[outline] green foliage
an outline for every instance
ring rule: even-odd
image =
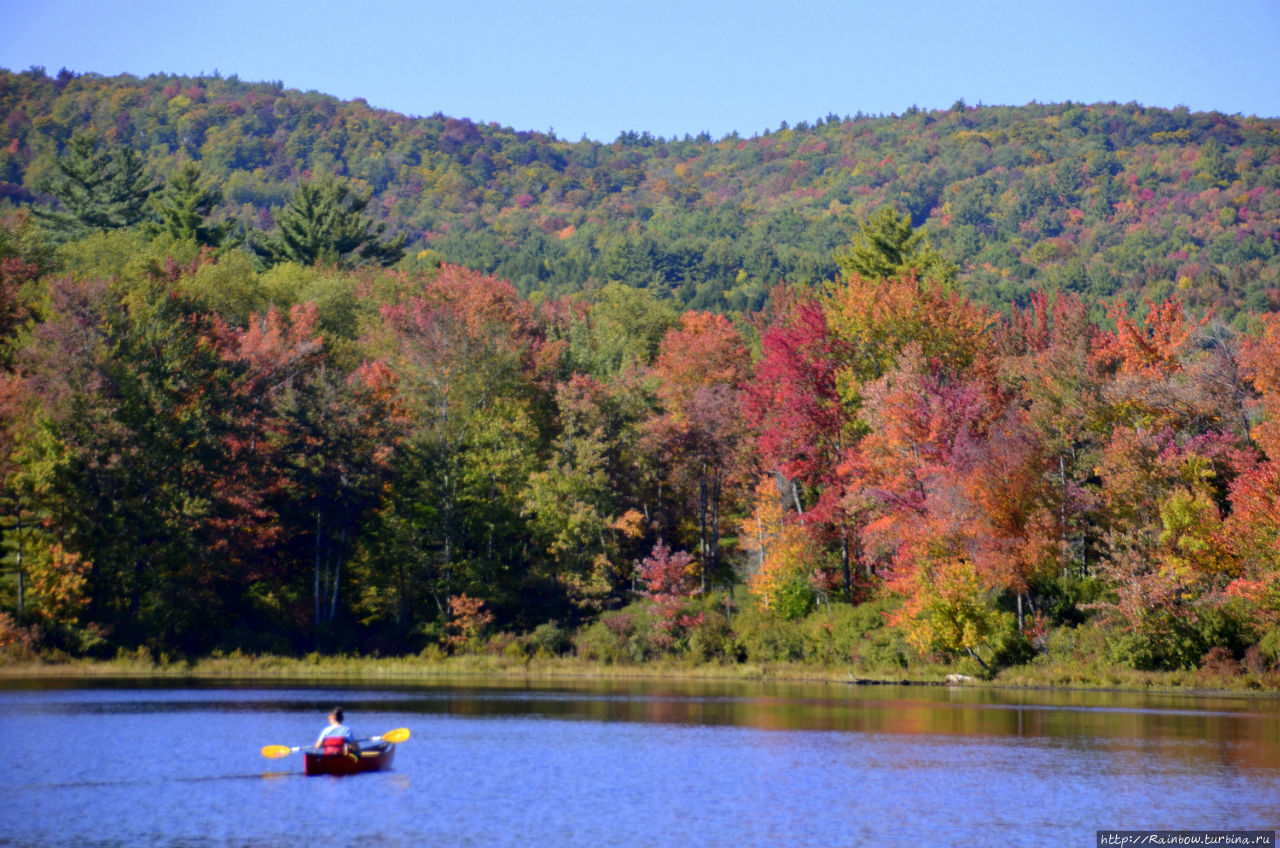
[[[760,307],[779,280],[808,286],[836,276],[832,252],[855,236],[853,222],[901,211],[914,227],[926,227],[934,250],[955,272],[957,286],[989,302],[1023,301],[1032,290],[1057,288],[1096,297],[1124,296],[1134,303],[1174,285],[1197,310],[1212,303],[1229,319],[1243,308],[1270,308],[1280,275],[1280,254],[1267,234],[1276,229],[1280,152],[1274,120],[1107,103],[992,107],[825,120],[755,137],[662,139],[638,133],[602,145],[439,115],[412,119],[312,93],[215,77],[81,75],[70,80],[4,71],[14,148],[0,151],[0,178],[21,189],[11,196],[22,202],[58,171],[58,152],[76,136],[103,127],[112,142],[141,153],[155,173],[172,173],[192,159],[223,186],[224,201],[213,215],[265,229],[298,183],[319,172],[346,178],[374,193],[365,214],[408,238],[406,246],[509,279],[523,293],[575,294],[616,280],[692,308],[747,312]],[[917,254],[912,265],[934,265]]]
[[[536,627],[529,635],[529,641],[530,645],[536,653],[554,656],[561,656],[573,649],[572,633],[554,622],[544,622]]]
[[[1035,609],[1042,611],[1050,625],[1079,625],[1086,619],[1088,606],[1104,599],[1115,600],[1105,582],[1095,576],[1083,576],[1076,574],[1059,575],[1048,578],[1041,578],[1033,581],[1030,594],[1034,599]]]
[[[154,279],[172,275],[170,271],[192,267],[198,260],[198,249],[194,242],[175,241],[165,236],[154,238],[138,228],[91,232],[80,239],[60,244],[54,255],[54,266],[81,279],[124,280],[124,286],[150,278]]]
[[[1169,670],[1197,668],[1212,648],[1223,648],[1232,656],[1242,656],[1246,648],[1255,641],[1256,634],[1240,609],[1229,606],[1201,606],[1193,608],[1152,610],[1133,626],[1113,631],[1108,640],[1109,657],[1114,661],[1139,670]]]
[[[363,214],[372,196],[371,192],[360,194],[348,183],[331,178],[302,182],[277,217],[277,233],[256,237],[253,241],[254,251],[268,264],[293,262],[306,266],[317,264],[348,266],[359,264],[392,265],[403,256],[404,235],[388,241],[382,239],[388,224],[375,222]]]
[[[689,628],[687,635],[687,656],[696,662],[725,664],[739,662],[743,659],[743,654],[730,618],[723,612],[713,607],[705,612],[697,624]]]
[[[233,221],[226,220],[210,223],[209,218],[222,202],[222,191],[208,179],[196,164],[188,162],[171,178],[167,184],[152,200],[157,219],[148,226],[152,232],[166,234],[176,239],[195,240],[199,245],[217,248],[228,245],[235,225]]]
[[[602,614],[599,619],[580,630],[574,641],[574,649],[579,657],[596,662],[621,665],[641,662],[658,656],[658,651],[650,640],[653,621],[644,604],[635,604],[620,610]]]
[[[1264,633],[1258,644],[1258,648],[1272,668],[1280,668],[1280,626],[1273,626]]]
[[[575,323],[571,330],[570,354],[575,365],[586,373],[601,377],[613,376],[626,367],[645,366],[655,360],[662,337],[679,323],[679,313],[671,304],[658,300],[652,292],[611,282],[595,294],[589,318]]]
[[[146,174],[142,157],[137,151],[127,147],[105,145],[95,133],[80,133],[72,137],[65,151],[55,162],[55,170],[40,184],[40,189],[56,198],[57,207],[52,209],[36,208],[36,215],[63,238],[76,237],[95,230],[108,230],[131,226],[144,220],[147,200],[155,189]]]
[[[887,671],[907,668],[909,650],[902,635],[888,625],[885,615],[893,604],[888,599],[856,605],[837,603],[827,604],[810,614],[804,621],[802,626],[805,642],[805,660],[831,668],[850,667],[855,670],[882,674]]]
[[[735,614],[733,620],[733,629],[744,661],[755,663],[776,662],[799,662],[805,658],[805,637],[801,628],[768,612],[759,610],[751,600],[744,598],[745,602]]]
[[[796,574],[777,588],[771,608],[780,617],[789,621],[802,618],[811,612],[816,601],[816,595],[806,574]]]
[[[263,285],[251,259],[242,251],[230,251],[217,261],[199,265],[194,274],[184,275],[178,282],[179,290],[202,304],[206,309],[217,314],[237,326],[246,325],[253,313],[264,314],[274,300]]]
[[[944,287],[954,286],[957,269],[924,241],[924,233],[913,228],[909,217],[898,215],[891,207],[881,208],[860,227],[850,246],[836,251],[835,260],[842,273],[847,276],[856,274],[869,279],[884,279],[914,272]]]

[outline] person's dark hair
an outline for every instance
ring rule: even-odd
[[[344,713],[341,707],[335,707],[330,711],[330,715],[335,718],[338,723],[342,723],[344,719]]]

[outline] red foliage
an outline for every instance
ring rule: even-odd
[[[744,393],[744,409],[748,420],[759,434],[757,443],[763,463],[792,479],[798,478],[813,484],[829,484],[845,446],[845,435],[850,422],[838,394],[836,378],[844,356],[843,346],[831,335],[820,302],[782,288],[776,291],[778,316],[761,337],[762,356]]]
[[[218,318],[213,331],[223,359],[240,367],[225,403],[233,410],[229,428],[222,437],[228,469],[215,480],[215,490],[224,507],[214,522],[220,525],[219,546],[235,548],[250,560],[258,560],[258,554],[283,538],[284,530],[274,506],[286,486],[285,458],[281,452],[290,425],[287,414],[278,408],[284,392],[291,386],[303,382],[322,361],[323,343],[317,332],[318,313],[314,303],[294,305],[287,319],[274,306],[264,315],[252,315],[246,328],[235,328]]]
[[[684,610],[688,600],[702,591],[699,579],[699,572],[691,554],[683,551],[673,553],[666,544],[659,542],[637,568],[637,575],[646,587],[644,596],[652,600],[662,629],[669,632],[677,627],[691,627],[701,622],[706,615],[701,613],[690,615]]]
[[[692,554],[682,551],[673,553],[665,543],[659,542],[637,568],[637,576],[645,585],[645,597],[656,599],[674,597],[685,598],[701,593],[701,588],[697,580],[697,571]]]

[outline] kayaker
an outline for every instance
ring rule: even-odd
[[[347,752],[356,752],[357,748],[354,736],[350,728],[344,725],[344,713],[341,707],[334,707],[328,716],[329,725],[322,731],[313,747],[318,748],[324,748],[326,739],[332,738],[344,740]]]

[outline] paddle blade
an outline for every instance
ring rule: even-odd
[[[294,749],[284,745],[270,745],[262,748],[261,751],[262,756],[273,759],[285,757],[291,753]]]
[[[394,743],[399,743],[408,740],[411,736],[409,728],[399,728],[384,734],[380,737],[384,741]]]

